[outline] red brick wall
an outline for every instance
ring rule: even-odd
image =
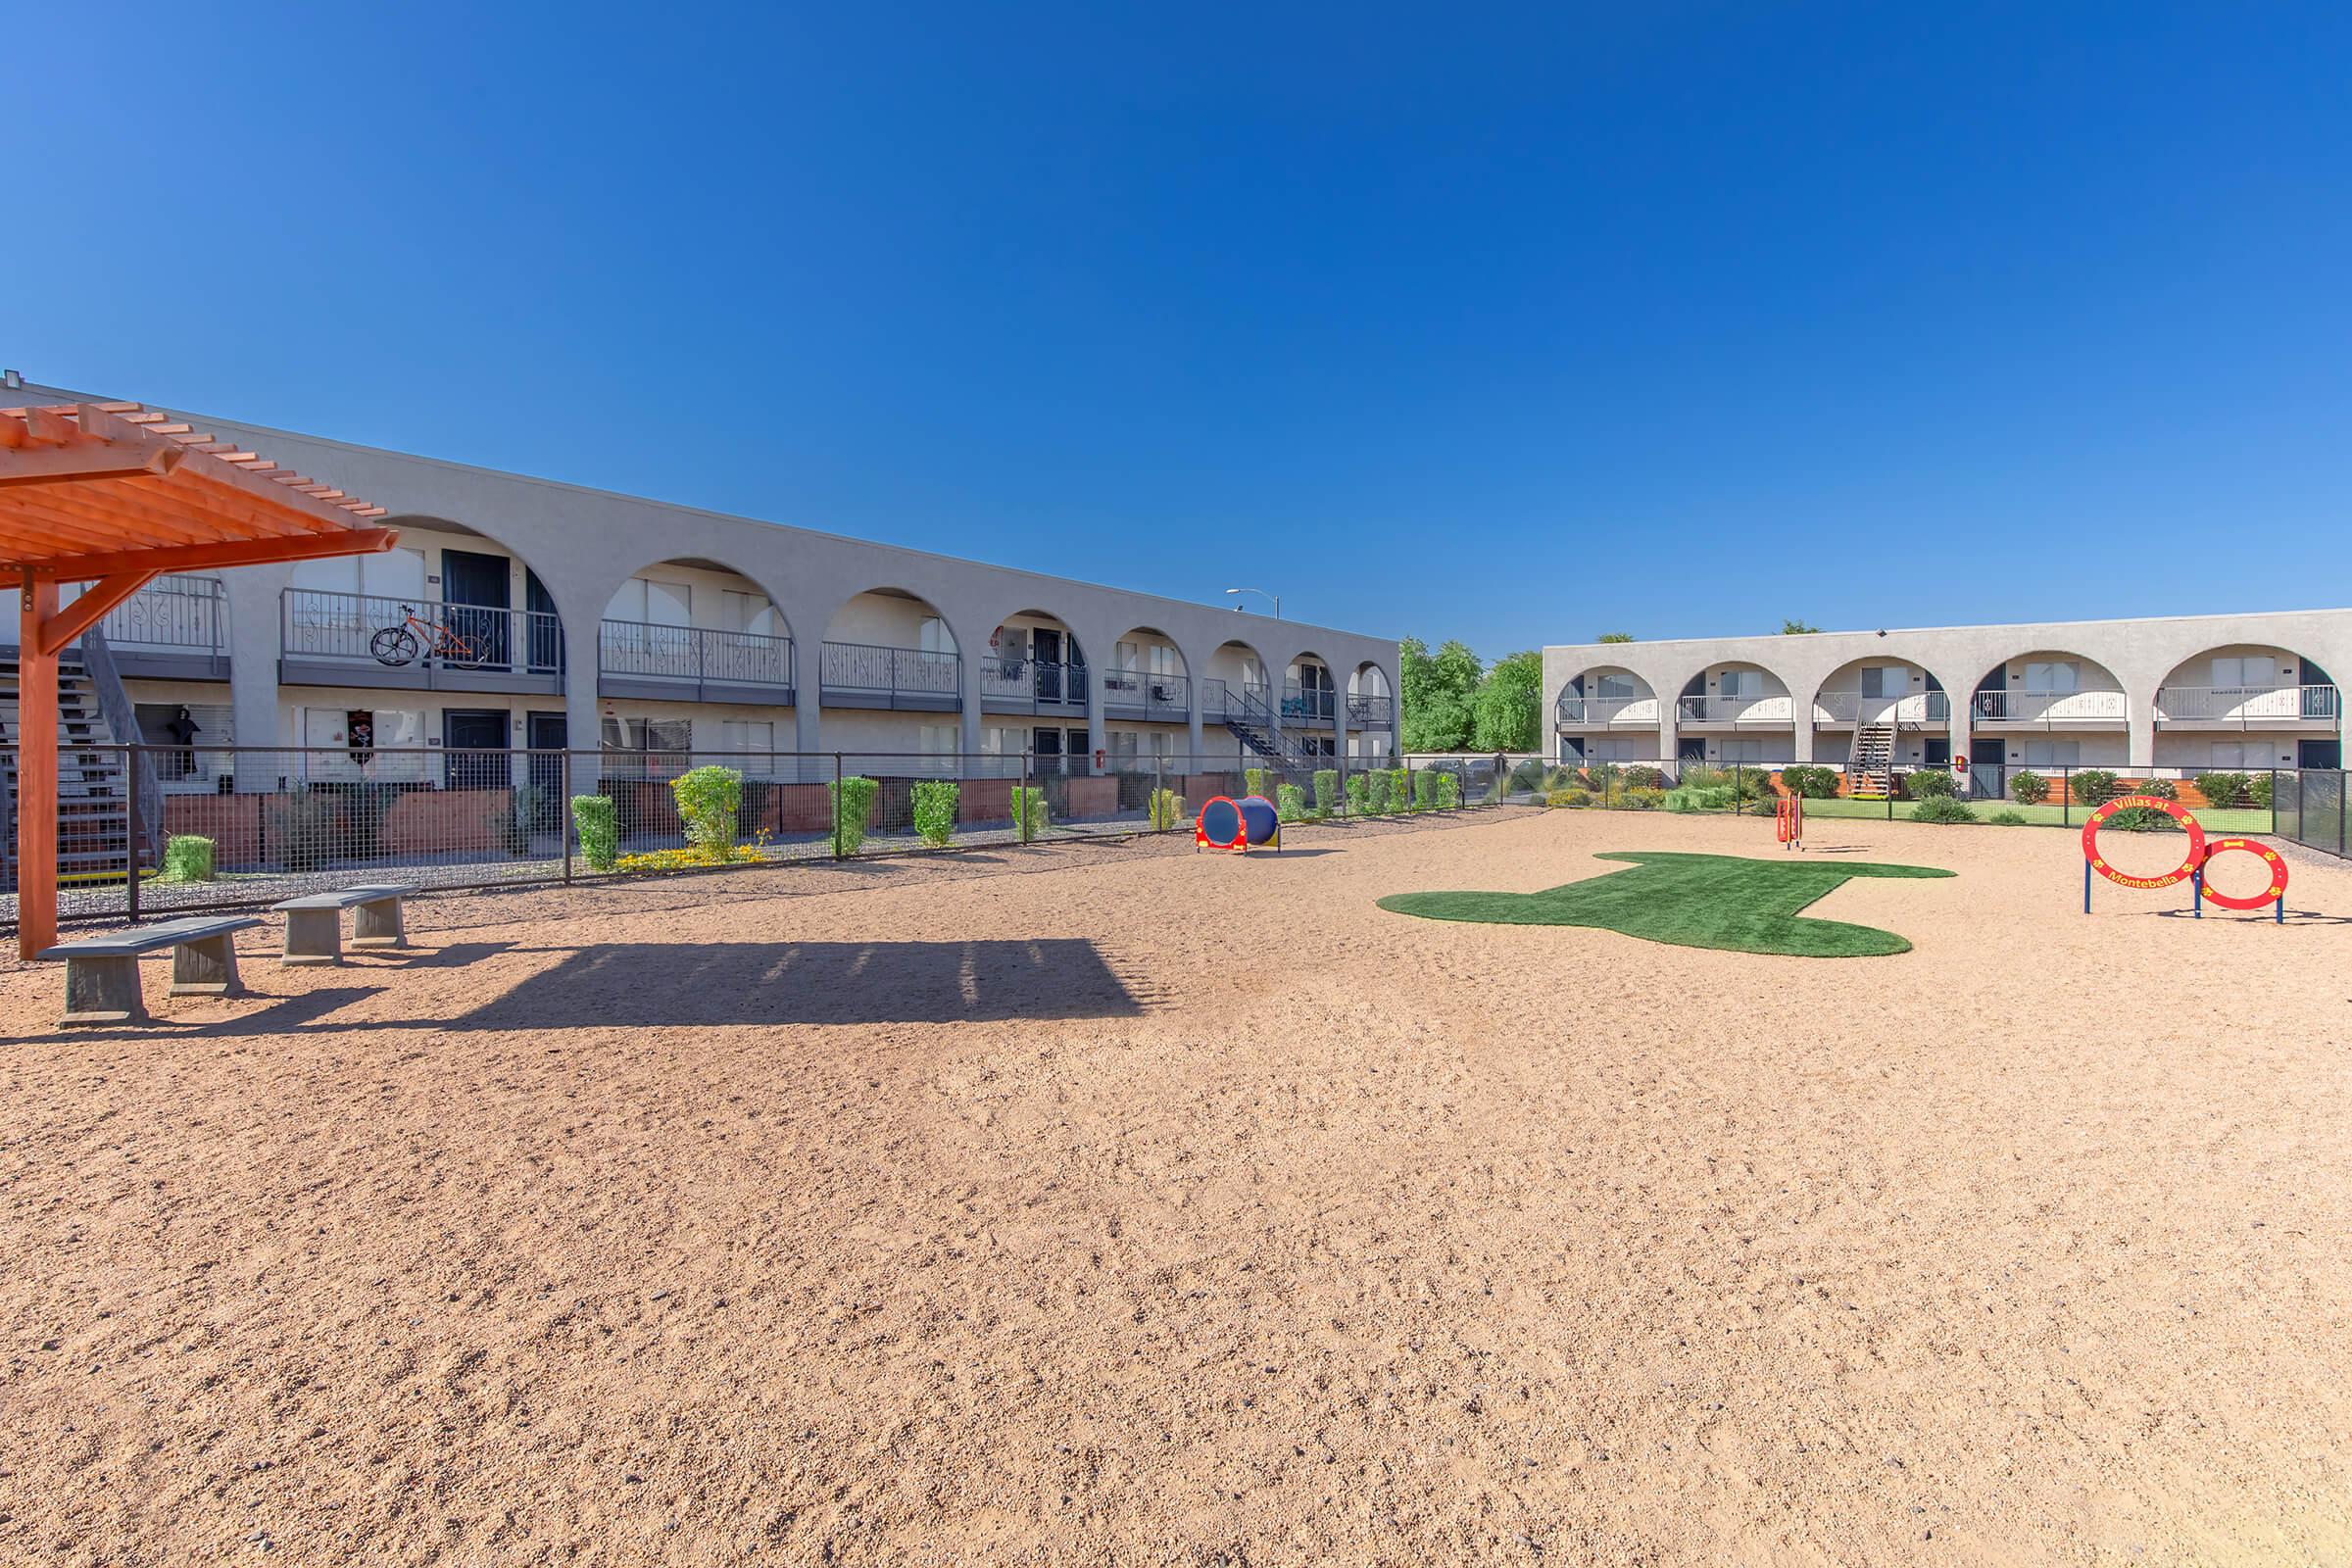
[[[168,836],[185,834],[208,838],[215,842],[215,864],[218,869],[246,869],[257,865],[261,852],[262,806],[270,797],[251,795],[170,795],[165,798],[164,830]]]

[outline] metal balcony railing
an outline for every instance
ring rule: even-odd
[[[980,682],[982,700],[1003,706],[1008,703],[1034,708],[1086,706],[1089,674],[1087,665],[990,655],[981,662]]]
[[[820,658],[820,684],[823,690],[882,696],[955,700],[960,696],[960,655],[898,647],[829,642],[822,643]]]
[[[1188,677],[1131,669],[1113,669],[1102,674],[1106,711],[1124,716],[1174,721],[1189,717],[1190,684]]]
[[[1858,721],[1876,724],[1917,725],[1948,721],[1950,712],[1948,694],[1940,691],[1909,694],[1901,697],[1866,697],[1856,689],[1819,692],[1812,705],[1815,723],[1852,723]]]
[[[1736,722],[1788,724],[1793,722],[1794,708],[1792,696],[1783,695],[1685,696],[1678,700],[1678,717],[1685,722]]]
[[[1557,720],[1560,724],[1590,726],[1647,723],[1654,724],[1658,721],[1659,707],[1655,698],[1609,699],[1569,696],[1561,696],[1557,702]]]
[[[598,656],[599,674],[677,684],[683,697],[712,685],[764,688],[783,693],[794,685],[794,648],[790,637],[701,627],[606,619],[600,624]]]
[[[1348,701],[1348,719],[1351,725],[1371,729],[1393,728],[1395,711],[1394,698],[1384,695],[1351,695]]]
[[[1199,696],[1201,715],[1204,722],[1219,723],[1228,717],[1234,706],[1234,701],[1227,682],[1223,678],[1208,677],[1200,682]]]
[[[2128,716],[2125,695],[2119,691],[2068,691],[1991,688],[1975,692],[1972,705],[1974,716],[1981,720],[2018,722],[2060,722],[2097,720],[2124,721]]]
[[[561,621],[554,613],[426,600],[289,588],[281,592],[281,652],[288,659],[462,672],[556,674],[564,669],[564,652]]]
[[[187,576],[162,576],[151,580],[102,617],[101,628],[108,642],[121,650],[150,649],[225,659],[227,647],[227,611],[223,587],[218,579]]]
[[[2324,684],[2266,688],[2230,687],[2222,688],[2163,687],[2156,693],[2156,721],[2217,721],[2240,724],[2334,721],[2340,714],[2340,698],[2336,686]]]

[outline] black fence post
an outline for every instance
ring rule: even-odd
[[[2061,791],[2062,826],[2071,826],[2071,805],[2072,799],[2071,766],[2061,764]]]
[[[126,899],[128,922],[135,925],[140,918],[140,865],[139,843],[141,832],[140,804],[138,787],[139,758],[136,748],[125,744],[123,751],[126,809],[125,830]]]
[[[1025,846],[1030,843],[1030,823],[1031,811],[1028,794],[1030,784],[1032,752],[1024,747],[1021,756],[1021,774],[1015,797],[1015,808],[1020,843]]]
[[[573,882],[571,754],[567,746],[560,755],[560,777],[559,826],[563,844],[563,881],[567,886]]]
[[[835,764],[833,786],[830,793],[833,846],[833,858],[837,860],[843,859],[843,755],[838,752],[832,755]]]

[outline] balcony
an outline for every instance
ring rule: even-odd
[[[1858,691],[1825,691],[1816,696],[1812,710],[1815,724],[1850,726],[1859,721],[1875,724],[1894,723],[1901,728],[1922,728],[1930,724],[1948,724],[1950,713],[1948,694],[1940,691],[1910,694],[1901,698],[1866,697]]]
[[[1185,722],[1189,721],[1190,684],[1188,677],[1119,668],[1103,674],[1105,709],[1108,716],[1165,722]]]
[[[820,650],[820,701],[823,706],[909,710],[952,711],[960,710],[960,655],[923,650],[827,641]]]
[[[2121,691],[2046,691],[1995,688],[1976,691],[1972,704],[1973,721],[1988,725],[2029,725],[2052,727],[2063,725],[2121,725],[2128,719],[2127,699]]]
[[[1793,725],[1794,706],[1792,697],[1785,693],[1777,696],[1685,696],[1678,700],[1678,722],[1688,724],[1716,724],[1789,727]]]
[[[565,649],[560,619],[553,613],[425,600],[410,600],[290,588],[281,593],[280,684],[339,686],[485,693],[563,693]]]
[[[599,626],[598,684],[601,697],[787,706],[794,702],[794,650],[791,638],[710,628],[607,619]]]
[[[2340,716],[2340,697],[2334,685],[2307,685],[2273,688],[2228,688],[2163,687],[2156,695],[2155,715],[2157,724],[2208,728],[2300,728],[2308,726],[2333,727]]]
[[[1237,707],[1226,680],[1212,677],[1200,681],[1199,694],[1201,716],[1205,723],[1221,723],[1235,711]]]
[[[991,655],[983,660],[980,668],[980,694],[983,711],[1004,713],[1083,713],[1087,707],[1089,671],[1086,665]]]
[[[1304,726],[1320,727],[1333,725],[1337,705],[1337,692],[1329,686],[1310,686],[1295,681],[1285,681],[1281,723],[1286,727]]]
[[[1659,720],[1659,705],[1655,697],[1617,699],[1561,696],[1557,702],[1557,724],[1565,728],[1597,728],[1615,726],[1655,726]]]
[[[165,576],[151,580],[102,617],[100,629],[113,653],[118,673],[124,678],[225,680],[229,673],[227,608],[222,584],[212,578]]]
[[[1395,701],[1387,695],[1351,695],[1348,700],[1348,725],[1356,728],[1382,730],[1395,728]]]

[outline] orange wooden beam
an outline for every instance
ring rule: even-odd
[[[166,443],[149,441],[133,445],[108,442],[18,449],[0,448],[0,486],[49,484],[120,477],[142,473],[169,475],[184,461],[185,453]]]
[[[109,577],[128,570],[160,573],[372,554],[390,550],[399,537],[396,528],[354,528],[310,535],[138,550],[32,562],[15,565],[0,562],[0,570],[41,581],[71,581]]]
[[[55,942],[57,921],[58,662],[55,655],[40,652],[40,631],[58,609],[57,583],[26,579],[22,586],[19,662],[18,914],[21,956],[28,960]]]
[[[77,636],[157,574],[151,570],[122,571],[101,579],[71,604],[45,619],[40,631],[42,653],[57,656]]]

